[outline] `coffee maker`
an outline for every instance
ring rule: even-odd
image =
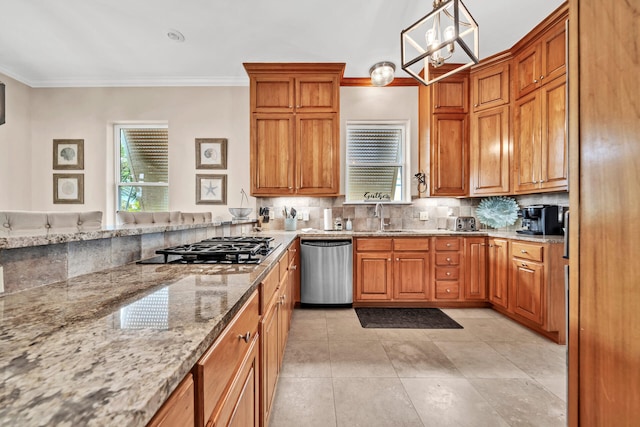
[[[563,226],[559,216],[559,207],[556,205],[532,205],[521,209],[520,213],[522,217],[522,225],[523,229],[517,231],[516,233],[536,235],[563,235]]]

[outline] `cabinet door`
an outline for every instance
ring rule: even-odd
[[[468,112],[469,98],[468,90],[469,82],[468,75],[463,72],[460,74],[456,74],[438,82],[433,85],[433,114],[446,113],[464,113]]]
[[[530,192],[539,188],[540,156],[541,123],[540,118],[540,99],[537,91],[515,102],[514,111],[514,159],[515,163],[514,192]]]
[[[487,297],[487,271],[486,267],[487,263],[485,238],[480,237],[476,238],[465,238],[464,269],[464,300],[485,300]]]
[[[395,252],[393,294],[394,299],[427,300],[429,295],[429,256],[428,252]]]
[[[391,300],[392,294],[392,282],[393,278],[392,271],[392,253],[388,252],[380,252],[376,253],[356,253],[356,297],[358,301],[387,301]]]
[[[296,96],[296,112],[300,113],[315,112],[337,112],[339,108],[339,91],[340,83],[338,77],[335,75],[321,75],[299,76],[295,78]]]
[[[509,276],[508,241],[501,239],[490,239],[488,251],[488,266],[489,298],[491,303],[505,309],[509,309],[508,298],[508,282]]]
[[[563,76],[541,87],[542,104],[541,173],[541,188],[545,189],[564,190],[568,189],[568,163],[567,159],[568,145],[566,127],[566,77]]]
[[[512,258],[511,265],[511,282],[512,296],[511,301],[513,312],[542,326],[543,321],[542,304],[543,300],[544,286],[543,264],[515,258]]]
[[[259,390],[258,343],[257,335],[252,341],[251,347],[241,366],[222,407],[220,413],[220,417],[215,421],[214,426],[244,427],[256,427],[260,426]]]
[[[289,283],[289,277],[286,273],[284,278],[280,285],[280,293],[278,302],[279,306],[278,323],[278,334],[279,346],[278,350],[279,366],[283,365],[282,364],[284,353],[288,336],[290,313],[290,305],[291,295]]]
[[[472,99],[473,111],[476,112],[508,104],[510,100],[509,93],[509,88],[510,84],[509,73],[510,68],[508,63],[501,63],[480,71],[471,74]]]
[[[470,171],[472,181],[470,188],[470,195],[505,194],[509,192],[510,159],[509,154],[509,105],[499,107],[472,114],[471,130]]]
[[[297,162],[299,166],[296,185],[297,194],[312,195],[337,195],[339,191],[339,172],[340,168],[339,157],[339,139],[337,117],[333,112],[324,114],[296,114],[297,154]]]
[[[279,367],[279,342],[278,335],[279,319],[278,314],[280,305],[277,302],[276,296],[276,303],[272,305],[263,318],[261,329],[261,337],[262,395],[262,412],[264,419],[264,425],[266,425],[271,413],[271,407],[273,402],[275,387],[277,382]]]
[[[252,121],[251,169],[252,181],[252,195],[282,195],[293,194],[294,190],[295,157],[294,146],[294,116],[287,114],[254,114]]]
[[[541,62],[541,76],[543,84],[547,83],[558,77],[565,75],[566,71],[566,22],[562,21],[557,24],[546,32],[543,37],[541,44],[542,55]]]
[[[194,383],[192,374],[188,374],[167,400],[146,427],[193,427],[195,422],[194,396]]]
[[[523,96],[528,94],[540,87],[541,61],[540,44],[536,43],[524,48],[514,59],[515,85],[515,99],[519,99]]]
[[[433,196],[463,196],[467,194],[469,180],[468,175],[469,162],[468,155],[468,123],[466,114],[433,114],[433,127],[431,145],[431,192]]]
[[[294,78],[287,76],[275,76],[256,76],[251,79],[250,99],[251,111],[258,113],[274,113],[293,112],[294,96]]]

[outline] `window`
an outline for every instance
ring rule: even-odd
[[[408,172],[409,167],[408,132],[409,127],[407,121],[395,121],[391,122],[346,122],[347,142],[346,177],[346,202],[365,202],[369,201],[384,202],[410,202],[410,196]]]
[[[118,180],[116,195],[116,211],[168,211],[168,129],[166,125],[116,125],[114,131],[116,145],[119,149],[116,158],[116,164]]]

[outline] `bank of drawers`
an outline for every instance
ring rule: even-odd
[[[462,245],[462,238],[452,237],[435,237],[435,293],[434,298],[437,300],[457,300],[460,298],[461,269],[460,265]]]

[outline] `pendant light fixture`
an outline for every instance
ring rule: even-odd
[[[433,5],[434,9],[427,15],[401,32],[401,45],[402,69],[424,85],[429,85],[478,63],[479,59],[478,25],[464,5],[461,0],[434,0]],[[458,65],[446,73],[440,73],[434,74],[433,71],[443,65],[445,61]]]
[[[395,64],[394,63],[385,61],[374,64],[369,71],[371,78],[372,85],[377,87],[385,86],[389,84],[394,80]]]

